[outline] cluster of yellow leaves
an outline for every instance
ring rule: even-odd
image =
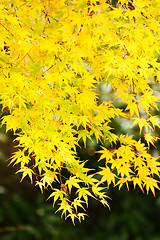
[[[28,0],[3,0],[0,4],[0,28],[1,32],[0,41],[0,99],[4,109],[8,109],[10,114],[3,117],[2,124],[6,124],[6,130],[12,130],[18,135],[16,139],[19,143],[20,150],[14,153],[11,162],[15,164],[20,164],[20,172],[22,172],[22,179],[28,175],[32,181],[33,176],[42,191],[49,186],[53,189],[52,197],[54,204],[58,200],[60,205],[59,210],[67,217],[71,217],[72,221],[77,217],[80,221],[86,214],[79,212],[78,208],[84,209],[83,203],[88,204],[88,197],[93,197],[108,206],[103,188],[98,185],[104,182],[117,184],[121,187],[125,183],[133,181],[134,186],[138,185],[142,190],[145,186],[148,192],[150,188],[154,195],[154,189],[159,187],[154,179],[155,174],[159,176],[159,162],[149,154],[145,145],[127,136],[115,136],[108,125],[113,117],[129,117],[134,119],[133,125],[138,124],[141,132],[145,135],[145,139],[148,146],[156,141],[156,137],[152,136],[151,131],[160,124],[159,119],[152,115],[153,109],[157,107],[159,100],[150,86],[160,81],[160,65],[156,57],[160,52],[160,29],[159,25],[160,17],[160,5],[159,0],[150,0],[144,1],[136,0],[130,1],[124,0],[112,5],[112,1],[100,0]],[[89,173],[90,169],[84,168],[84,162],[79,161],[76,156],[76,148],[81,138],[86,146],[87,139],[91,139],[94,135],[97,141],[121,142],[121,146],[113,151],[103,148],[101,158],[106,158],[106,164],[99,173],[102,177],[100,181],[96,179],[94,174]],[[125,112],[115,107],[113,103],[105,101],[100,102],[96,86],[103,81],[106,85],[111,84],[118,99],[126,104]],[[69,200],[73,188],[76,193],[75,199]],[[67,179],[63,174],[63,169],[71,174]],[[59,188],[54,187],[55,182],[59,183]]]
[[[145,186],[148,194],[150,188],[155,196],[155,188],[159,189],[157,182],[154,178],[156,174],[159,178],[160,162],[156,161],[159,159],[151,156],[147,151],[147,149],[141,141],[137,141],[133,140],[132,136],[129,137],[128,135],[124,136],[122,134],[119,138],[121,145],[120,147],[111,151],[110,151],[103,146],[103,150],[99,151],[102,155],[101,154],[100,160],[105,158],[105,167],[101,167],[102,170],[98,173],[102,176],[100,183],[107,182],[108,186],[112,183],[115,185],[119,185],[119,190],[125,182],[129,190],[128,182],[133,182],[134,187],[137,185],[143,190]],[[118,181],[115,180],[118,179]]]

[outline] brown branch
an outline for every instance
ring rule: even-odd
[[[29,53],[35,46],[41,38],[43,36],[41,35],[34,44],[29,50],[21,59],[19,62],[19,64],[18,62],[16,66],[18,66],[22,61]]]
[[[28,3],[30,1],[27,1],[27,2],[19,6],[20,7],[14,10],[16,11],[20,8]]]
[[[6,108],[4,111],[0,113],[0,118],[7,110]]]
[[[42,76],[43,76],[43,74],[48,72],[53,66],[52,64],[51,67],[50,67],[42,73],[42,74],[35,78],[35,80]]]
[[[54,18],[52,18],[54,21],[58,22],[60,21]]]
[[[61,174],[60,170],[58,170],[60,179],[60,184],[62,185],[63,184],[61,176]]]
[[[50,22],[49,19],[49,14],[50,4],[50,0],[48,0],[48,8],[46,13],[45,14],[45,19],[46,17],[45,21],[45,25],[43,31],[44,35],[45,34],[45,30],[47,25],[47,21]]]
[[[4,29],[5,27],[5,30],[9,32],[13,37],[15,35],[11,33],[9,29],[7,29],[1,22],[0,24]]]

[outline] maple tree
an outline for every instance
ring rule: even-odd
[[[158,110],[159,99],[152,87],[160,83],[160,64],[158,60],[160,52],[160,2],[156,0],[111,1],[101,0],[97,1],[93,0],[4,0],[0,4],[0,27],[1,31],[0,42],[0,97],[3,110],[1,115],[2,125],[6,124],[6,131],[11,130],[16,135],[17,149],[10,160],[13,165],[19,164],[19,170],[22,174],[22,179],[27,176],[39,186],[42,192],[50,186],[52,192],[49,198],[53,198],[53,204],[60,204],[58,209],[66,218],[70,216],[74,224],[75,218],[84,219],[89,197],[94,198],[109,207],[105,190],[106,182],[108,187],[118,185],[120,189],[125,183],[129,188],[129,183],[133,182],[134,187],[139,186],[142,190],[151,191],[155,196],[155,188],[159,189],[158,182],[160,167],[159,158],[152,156],[149,150],[152,144],[155,148],[155,143],[158,138],[154,133],[154,128],[160,126],[159,118],[154,115],[154,109]],[[93,142],[93,138],[102,145],[101,150],[96,154],[101,154],[99,160],[99,171],[94,171],[85,167],[85,161],[77,157],[77,148],[82,139],[85,147],[88,138]],[[138,126],[140,137],[137,141],[134,135],[126,134],[115,135],[109,124],[114,118],[129,119],[133,124]],[[103,82],[104,86],[110,86],[115,94],[113,99],[101,99],[96,87]],[[116,106],[116,101],[125,103],[125,109]],[[105,146],[106,141],[110,144],[111,148]],[[100,160],[106,160],[103,167]],[[143,135],[144,142],[140,139]],[[67,174],[63,174],[64,169]]]

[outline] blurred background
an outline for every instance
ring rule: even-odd
[[[21,174],[15,174],[18,169],[10,165],[8,160],[14,150],[14,137],[11,132],[5,133],[5,127],[0,128],[0,240],[75,240],[83,239],[84,240],[95,240],[99,239],[114,240],[160,240],[160,192],[156,191],[156,198],[151,194],[142,193],[140,189],[131,187],[129,192],[124,186],[119,192],[118,188],[111,187],[110,190],[106,190],[108,195],[113,200],[109,200],[111,211],[93,199],[90,199],[87,211],[88,216],[81,224],[77,221],[74,227],[70,219],[64,220],[59,213],[55,214],[56,209],[52,207],[52,202],[46,200],[50,193],[48,192],[41,194],[39,188],[31,184],[29,178],[24,179],[20,184]],[[101,147],[94,141],[88,141],[86,148],[77,149],[79,157],[84,160],[88,159],[87,167],[93,168],[97,168],[97,157],[95,153]],[[111,124],[115,134],[124,133],[134,134],[138,140],[138,128],[130,128],[132,122],[121,119],[114,119]],[[106,87],[103,83],[97,87],[100,97],[100,101],[114,98],[111,86]],[[151,148],[151,151],[154,156],[160,156],[160,142],[156,143],[156,150]],[[156,136],[159,136],[159,129],[155,129]],[[159,86],[156,86],[156,94],[159,94]],[[153,113],[159,117],[158,112]],[[124,108],[123,103],[120,107]]]

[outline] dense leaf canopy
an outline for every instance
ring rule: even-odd
[[[155,116],[155,109],[158,110],[159,97],[152,87],[160,83],[160,65],[159,61],[160,45],[160,4],[159,0],[108,1],[104,0],[95,1],[91,0],[2,0],[0,4],[0,81],[1,85],[0,92],[0,99],[3,106],[2,123],[6,125],[6,131],[11,130],[15,133],[19,148],[14,153],[10,163],[18,164],[23,178],[27,176],[39,186],[42,192],[49,186],[53,191],[50,196],[53,200],[54,204],[59,202],[59,211],[67,217],[71,217],[74,224],[74,218],[83,219],[85,214],[78,209],[86,210],[84,204],[88,205],[88,197],[94,197],[108,207],[107,196],[104,190],[104,186],[119,185],[119,189],[124,184],[128,185],[132,181],[134,188],[137,184],[142,190],[151,190],[155,195],[155,188],[159,188],[156,180],[159,176],[160,164],[157,157],[153,157],[149,151],[150,146],[155,144],[157,138],[154,134],[154,128],[160,126],[159,118]],[[85,167],[85,161],[77,158],[76,152],[82,140],[85,148],[87,139],[99,142],[102,147],[97,154],[101,154],[99,159],[106,163],[102,165],[100,160],[98,172]],[[110,122],[117,117],[121,119],[130,119],[132,126],[138,125],[140,137],[143,137],[144,141],[128,134],[115,135],[110,126]],[[97,89],[100,84],[110,87],[114,93],[113,99],[101,98],[100,94]],[[121,108],[116,102],[124,103],[125,107]]]

